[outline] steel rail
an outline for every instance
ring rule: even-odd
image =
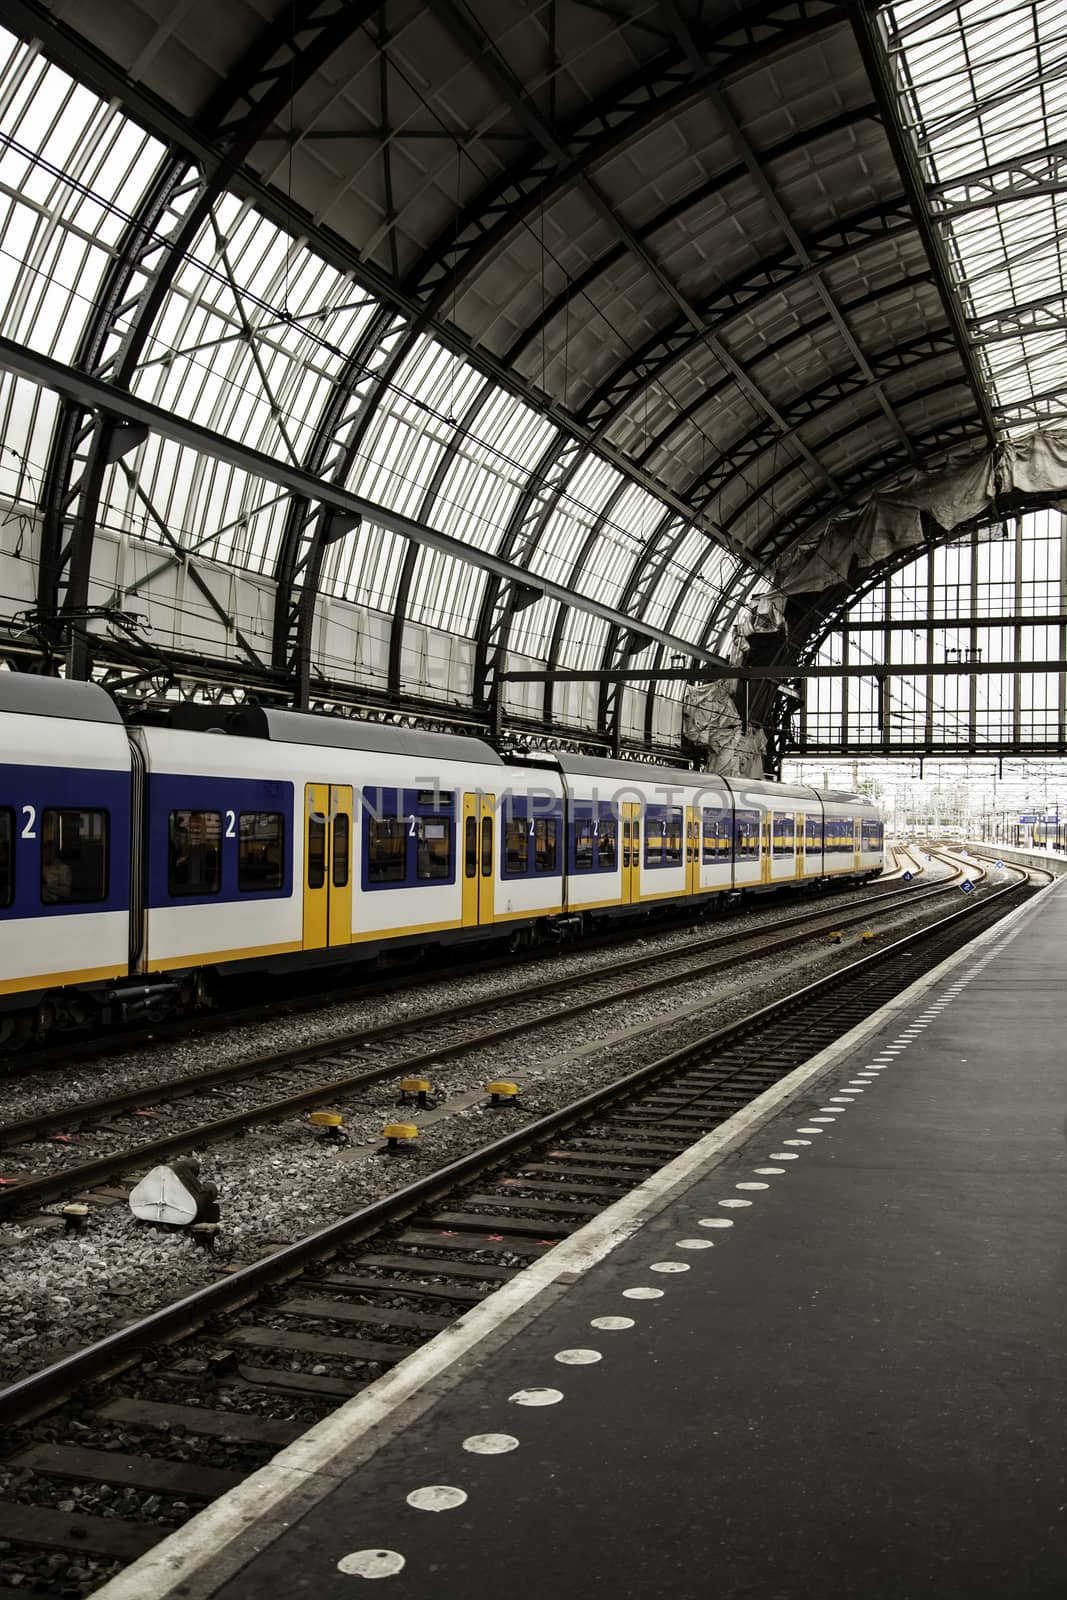
[[[491,1008],[559,994],[632,972],[643,972],[708,951],[760,938],[763,927],[735,934],[725,933],[698,941],[684,949],[675,948],[631,958],[607,968],[598,968],[532,983],[465,1002],[438,1007],[401,1019],[250,1057],[240,1061],[187,1074],[156,1085],[138,1087],[92,1101],[82,1101],[0,1125],[0,1146],[18,1143],[62,1129],[89,1118],[101,1118],[170,1101],[226,1084],[236,1084],[253,1074],[285,1070],[339,1051],[388,1041],[439,1024],[447,1024]],[[868,899],[860,907],[850,903],[839,910],[823,905],[780,920],[777,928],[786,931],[831,917],[845,925],[866,918],[871,906],[884,910],[883,901],[897,901],[902,905],[918,903],[949,890],[956,878],[924,890],[894,889]]]
[[[0,1190],[0,1217],[65,1197],[131,1171],[140,1171],[173,1155],[188,1153],[260,1124],[277,1121],[388,1079],[413,1074],[445,1061],[677,984],[722,971],[801,944],[818,933],[811,922],[835,921],[845,926],[870,920],[867,906],[843,918],[828,909],[790,920],[794,927],[768,941],[760,929],[747,936],[746,946],[740,947],[737,937],[706,942],[716,948],[728,943],[732,948],[708,961],[604,995],[596,995],[533,1018],[523,1018],[449,1044],[438,1044],[404,1060],[369,1069],[192,1128],[62,1169],[13,1182]],[[614,977],[620,969],[609,972],[598,971],[511,992],[488,1001],[470,1002],[457,1010],[431,1014],[428,1022],[453,1021],[456,1016],[528,999],[534,991],[550,995],[561,990]],[[302,1046],[240,1066],[244,1077],[257,1070],[275,1071],[328,1055],[339,1048],[336,1039],[317,1046]],[[68,1126],[92,1112],[92,1105],[30,1119],[0,1129],[0,1135],[16,1134],[24,1140],[55,1126]],[[666,952],[656,958],[634,958],[624,969],[645,971],[651,965],[684,958],[686,952]],[[426,1027],[426,1018],[384,1025],[379,1038]],[[904,907],[946,890],[939,888],[921,892],[903,891],[889,897]],[[346,1036],[340,1048],[361,1048],[372,1036],[371,1032]],[[131,1098],[143,1105],[146,1091],[115,1097],[126,1110]],[[219,1069],[204,1075],[215,1082],[226,1081],[228,1069]]]
[[[526,1125],[269,1255],[26,1377],[0,1391],[0,1427],[25,1422],[60,1403],[77,1387],[124,1370],[158,1347],[190,1335],[212,1319],[235,1312],[267,1289],[300,1276],[308,1266],[333,1256],[340,1248],[363,1242],[387,1226],[396,1224],[514,1156],[538,1148],[575,1124],[594,1119],[619,1100],[629,1098],[653,1081],[685,1067],[700,1056],[746,1036],[766,1022],[796,1010],[893,960],[958,928],[961,921],[979,915],[984,919],[991,906],[1018,895],[1028,882],[1023,878],[980,901],[764,1006],[740,1020],[717,1029]]]

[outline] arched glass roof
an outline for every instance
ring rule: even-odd
[[[190,2],[166,19],[151,1],[11,0],[0,42],[0,338],[87,381],[59,401],[42,362],[0,374],[0,485],[12,530],[0,532],[0,621],[11,647],[62,652],[75,673],[104,664],[129,684],[222,682],[297,701],[353,699],[485,716],[495,703],[519,723],[664,744],[677,742],[683,685],[507,684],[509,665],[597,673],[697,665],[730,652],[738,620],[797,541],[871,493],[988,446],[1060,379],[1048,324],[1001,342],[981,320],[1031,292],[1045,257],[1018,229],[1059,225],[1058,196],[1041,189],[1041,214],[995,207],[996,228],[938,208],[978,150],[991,171],[1020,154],[1005,132],[1009,113],[1034,145],[1063,137],[1046,90],[1057,74],[1055,5],[997,9],[1011,35],[1015,98],[993,93],[967,44],[980,7],[909,3],[864,11],[829,0],[595,5],[569,0],[533,10],[510,0]],[[987,11],[976,37],[988,57],[998,38]],[[117,421],[108,394],[137,402]],[[962,136],[969,96],[980,125]]]

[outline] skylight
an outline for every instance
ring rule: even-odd
[[[951,5],[934,0],[905,0],[879,9],[880,32],[899,97],[899,113],[919,161],[931,215],[943,233],[978,366],[985,375],[1000,430],[1006,437],[1067,422],[1067,271],[1067,0],[969,0]]]

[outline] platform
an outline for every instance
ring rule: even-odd
[[[943,1600],[943,1596],[1061,1598],[1067,1586],[1067,1156],[1064,1120],[1067,1097],[1067,883],[1060,881],[858,1029],[512,1283],[493,1308],[484,1304],[99,1593],[103,1598],[265,1600],[385,1593],[400,1600],[813,1600]]]

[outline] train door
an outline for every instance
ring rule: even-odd
[[[494,886],[495,796],[465,792],[463,802],[463,887],[462,914],[463,926],[468,927],[491,924],[494,920]]]
[[[795,869],[797,878],[803,878],[806,874],[806,815],[798,811],[795,816],[794,824],[795,836]]]
[[[353,790],[350,785],[308,784],[305,790],[305,859],[303,925],[303,948],[317,949],[350,944],[352,937],[352,856]]]
[[[620,807],[622,830],[622,904],[638,903],[640,899],[641,803],[623,802]]]
[[[772,881],[773,859],[773,818],[770,812],[763,816],[760,827],[761,849],[761,866],[760,881],[765,884]]]
[[[701,822],[701,811],[689,806],[686,810],[686,894],[694,895],[700,892]]]

